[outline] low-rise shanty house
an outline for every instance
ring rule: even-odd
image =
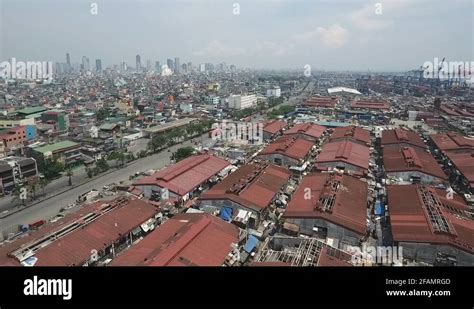
[[[120,197],[111,201],[100,201],[87,205],[75,212],[67,215],[58,221],[46,225],[26,236],[13,241],[0,249],[0,265],[66,266],[84,266],[98,263],[114,257],[122,248],[132,244],[135,240],[149,232],[154,226],[155,219],[159,212],[158,208],[141,200],[129,198]]]
[[[326,130],[326,127],[318,125],[311,123],[299,123],[284,132],[284,135],[289,136],[294,136],[296,135],[303,138],[313,142],[315,142],[321,138]]]
[[[239,241],[239,228],[232,224],[224,221],[210,214],[202,213],[187,213],[185,214],[177,214],[168,220],[148,235],[141,241],[128,249],[111,262],[110,266],[222,266],[227,256],[233,249],[232,245],[237,245]]]
[[[359,127],[353,126],[349,126],[345,127],[334,128],[329,138],[329,142],[345,141],[347,140],[352,141],[358,143],[362,145],[370,146],[371,142],[370,131]]]
[[[331,142],[324,145],[317,158],[315,166],[317,170],[323,170],[336,169],[347,171],[347,172],[356,176],[362,176],[368,173],[370,153],[369,147],[359,144],[355,142],[346,140],[344,141]]]
[[[381,144],[382,148],[394,147],[398,148],[407,147],[416,147],[421,149],[425,149],[426,145],[419,135],[414,132],[398,128],[391,130],[386,130],[382,131]]]
[[[138,189],[143,193],[144,197],[159,200],[162,198],[176,198],[185,201],[193,197],[195,193],[200,193],[209,186],[209,181],[217,182],[216,176],[223,170],[231,164],[227,160],[211,155],[203,154],[201,155],[194,155],[184,159],[149,176],[137,180],[133,185],[134,189]]]
[[[431,264],[435,264],[438,257],[443,256],[453,258],[458,266],[472,266],[474,262],[474,222],[469,214],[469,209],[461,197],[455,195],[453,199],[447,199],[445,191],[422,185],[410,185],[404,186],[393,185],[387,186],[388,202],[391,230],[394,244],[403,248],[403,259]]]
[[[447,182],[447,177],[446,175],[434,157],[425,150],[415,147],[405,147],[399,148],[395,147],[383,148],[383,160],[385,172],[387,177],[400,179],[406,182],[413,182],[433,185],[442,184]]]
[[[249,227],[255,227],[259,220],[264,218],[270,205],[277,199],[290,178],[290,172],[286,169],[282,167],[276,166],[264,161],[255,161],[255,162],[243,165],[209,190],[203,193],[199,199],[200,208],[213,209],[222,211],[225,207],[232,217],[236,215],[240,209],[251,212],[252,216],[248,223]]]
[[[300,166],[310,158],[314,144],[314,143],[298,136],[282,136],[267,146],[261,151],[259,153],[257,157],[268,161],[276,165],[287,167],[294,166]]]
[[[299,233],[304,235],[317,237],[323,239],[333,246],[342,248],[346,245],[354,246],[358,246],[360,241],[367,233],[367,200],[368,188],[367,183],[351,176],[325,173],[321,174],[318,173],[305,176],[295,192],[293,193],[292,198],[287,207],[283,216],[286,223],[294,224],[299,227]]]
[[[281,133],[283,132],[283,130],[287,125],[286,121],[280,120],[271,120],[263,123],[263,138],[264,140],[268,140],[277,136]]]

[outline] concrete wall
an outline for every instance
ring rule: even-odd
[[[344,162],[338,161],[340,162],[334,162],[318,163],[318,165],[323,166],[335,168],[338,167],[343,167],[346,169],[344,170],[350,171],[362,173],[366,170],[365,169],[358,167]]]

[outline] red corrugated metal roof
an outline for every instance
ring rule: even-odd
[[[386,130],[382,131],[381,144],[384,147],[390,145],[398,145],[405,144],[414,146],[422,148],[426,148],[426,145],[417,133],[397,128],[393,130]]]
[[[228,161],[214,156],[205,154],[192,156],[183,160],[149,176],[140,179],[134,183],[135,186],[154,185],[159,186],[182,196],[191,191],[210,178],[218,173],[230,164]]]
[[[373,109],[389,109],[390,107],[389,103],[388,102],[380,101],[359,100],[358,100],[352,102],[351,105],[352,108],[356,108]]]
[[[413,171],[417,171],[445,180],[448,178],[433,156],[424,150],[414,147],[406,147],[400,148],[390,147],[383,149],[383,159],[385,171],[388,173],[392,172]]]
[[[273,135],[279,132],[284,128],[285,128],[287,124],[285,121],[281,120],[275,120],[273,121],[269,121],[265,122],[263,127],[263,131],[269,133]]]
[[[454,133],[440,133],[436,134],[429,135],[434,144],[442,151],[451,151],[470,150],[474,150],[474,140],[465,137]]]
[[[336,141],[345,140],[349,140],[356,141],[361,143],[366,144],[370,143],[370,132],[367,130],[354,126],[349,126],[347,127],[343,127],[335,128],[329,139],[331,142]]]
[[[325,131],[326,127],[318,125],[311,123],[301,123],[295,125],[283,134],[288,135],[299,134],[308,136],[314,139],[316,139],[320,138]]]
[[[454,214],[446,207],[444,194],[441,195],[428,187],[416,185],[392,185],[387,187],[388,201],[393,239],[398,242],[412,242],[450,245],[473,254],[474,250],[474,221],[458,213]],[[420,190],[427,190],[433,193],[442,204],[438,209],[439,217],[443,217],[453,229],[453,233],[446,233],[436,232],[429,221],[429,217],[421,198]]]
[[[268,206],[279,191],[287,182],[290,177],[289,171],[281,167],[262,162],[255,162],[242,166],[208,191],[203,193],[199,200],[224,200],[229,199],[245,207],[257,210],[263,209]]]
[[[117,257],[111,264],[113,266],[221,266],[224,262],[227,255],[231,250],[231,243],[238,243],[239,231],[237,227],[209,214],[178,214],[164,223],[141,241]]]
[[[258,155],[280,154],[291,158],[297,160],[302,160],[306,158],[309,154],[314,144],[313,142],[300,138],[296,136],[282,136],[264,148]]]
[[[368,165],[370,153],[369,151],[369,147],[350,141],[338,141],[325,144],[317,158],[316,163],[343,162],[359,167],[363,169],[368,170]]]
[[[126,204],[117,208],[109,212],[92,222],[45,247],[37,251],[35,255],[38,259],[36,266],[79,266],[85,263],[91,256],[91,250],[101,251],[130,232],[152,217],[158,212],[157,208],[140,200],[130,199]]]
[[[284,218],[321,218],[352,231],[362,236],[366,234],[367,196],[368,192],[367,183],[347,175],[342,176],[330,174],[309,174],[303,178],[301,183],[293,195],[292,199],[288,205],[284,214]],[[322,198],[330,198],[334,195],[334,202],[332,206],[325,208],[321,201]],[[307,188],[311,189],[311,199],[307,199]]]
[[[471,188],[474,188],[474,149],[473,151],[462,153],[447,153],[448,158],[451,160],[454,165],[460,172],[470,183]]]
[[[302,103],[303,106],[316,107],[334,108],[335,107],[337,102],[337,98],[333,97],[313,97],[306,100]]]

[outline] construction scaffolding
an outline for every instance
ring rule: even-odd
[[[318,239],[314,238],[304,238],[285,236],[275,236],[273,237],[268,237],[262,247],[260,253],[256,256],[255,261],[264,263],[273,262],[278,262],[285,263],[291,266],[317,266],[318,264],[320,254],[323,248],[326,248],[332,252],[337,251],[342,251],[336,248],[330,246]]]

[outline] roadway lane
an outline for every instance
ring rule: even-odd
[[[169,153],[166,149],[161,152],[133,162],[125,167],[114,171],[110,173],[94,179],[84,184],[74,188],[59,195],[22,210],[0,220],[0,231],[6,229],[10,229],[21,224],[26,224],[43,219],[49,219],[55,216],[63,206],[74,203],[78,196],[93,189],[101,189],[103,185],[109,184],[114,182],[118,183],[122,180],[128,180],[129,176],[139,171],[146,171],[152,169],[160,169],[170,164],[170,156],[176,150],[181,147],[188,146],[193,146],[189,140],[185,142],[171,147]],[[206,144],[211,141],[206,132],[199,140]]]

